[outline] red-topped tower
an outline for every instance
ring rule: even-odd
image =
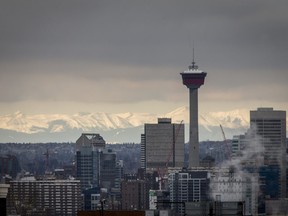
[[[185,85],[189,88],[190,104],[190,121],[189,142],[189,167],[195,167],[199,166],[199,146],[198,125],[198,88],[200,88],[200,86],[204,84],[205,76],[206,78],[207,73],[202,71],[197,68],[199,67],[195,64],[194,57],[194,48],[193,51],[193,59],[192,63],[188,68],[188,70],[181,73],[183,82],[184,86]]]

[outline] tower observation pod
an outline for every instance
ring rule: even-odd
[[[199,166],[199,151],[198,118],[198,88],[200,88],[200,86],[204,84],[205,76],[206,78],[207,73],[202,71],[197,68],[199,67],[195,64],[194,57],[194,51],[193,53],[193,59],[192,63],[188,68],[188,70],[181,73],[182,77],[183,83],[189,89],[190,107],[190,117],[189,140],[189,167],[195,167]]]

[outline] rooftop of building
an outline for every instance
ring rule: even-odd
[[[132,211],[124,210],[118,211],[120,210],[115,211],[111,210],[104,210],[103,212],[99,211],[80,211],[76,214],[79,216],[96,216],[100,215],[111,216],[145,216],[145,211],[134,210]],[[105,211],[105,215],[104,213]]]

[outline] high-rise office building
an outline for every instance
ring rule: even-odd
[[[160,169],[170,167],[184,167],[184,124],[172,124],[170,118],[158,118],[158,124],[145,124],[144,127],[145,132],[141,137],[141,164],[142,168],[146,169],[146,173],[151,173]]]
[[[123,180],[124,176],[124,167],[123,160],[120,160],[116,162],[116,171],[115,182],[114,187],[115,189],[120,191],[121,189],[121,181]]]
[[[80,180],[81,184],[81,191],[89,188],[95,187],[100,185],[100,155],[101,149],[105,148],[105,140],[98,134],[91,134],[83,133],[80,137],[76,142],[76,177]]]
[[[100,171],[100,175],[99,177],[100,181],[100,185],[98,185],[102,188],[105,188],[109,190],[110,190],[115,187],[115,181],[117,177],[116,158],[116,153],[111,150],[113,149],[103,149],[100,153],[100,165],[99,163]]]
[[[81,182],[81,189],[84,190],[95,187],[105,188],[109,190],[115,187],[115,181],[118,177],[117,175],[116,158],[116,153],[109,149],[96,150],[96,151],[90,148],[86,147],[81,149],[81,151],[77,151],[77,177]]]
[[[279,197],[284,198],[286,197],[286,111],[273,110],[273,108],[259,108],[256,110],[250,111],[250,126],[256,133],[259,137],[259,141],[264,147],[264,166],[279,166],[281,171],[278,181],[278,185],[280,186]],[[269,178],[269,172],[264,172],[267,178]]]
[[[105,142],[103,138],[98,134],[82,134],[80,138],[77,140],[76,145],[77,150],[76,153],[76,177],[80,180],[81,184],[81,189],[84,199],[84,210],[95,210],[100,201],[104,196],[107,204],[115,207],[120,199],[120,183],[122,178],[123,170],[123,162],[119,161],[118,163],[116,160],[116,153],[109,149],[105,148]],[[101,194],[97,193],[97,191],[101,191]]]
[[[117,176],[116,159],[116,153],[111,150],[105,148],[105,142],[103,138],[98,134],[82,134],[80,138],[76,142],[77,149],[76,156],[76,177],[81,181],[81,187],[82,191],[88,189],[95,187],[105,188],[109,190],[115,187],[115,179],[120,178]]]
[[[81,184],[81,190],[83,190],[94,187],[99,186],[100,182],[100,170],[99,166],[100,156],[100,150],[95,149],[92,147],[86,146],[82,146],[81,148],[77,150],[76,155],[76,178],[80,180]]]

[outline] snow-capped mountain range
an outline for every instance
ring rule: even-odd
[[[188,107],[181,107],[171,112],[163,114],[137,113],[120,113],[116,114],[108,113],[79,113],[71,115],[63,114],[46,114],[26,115],[20,112],[8,115],[0,116],[0,142],[75,142],[82,132],[87,132],[100,133],[108,143],[123,142],[134,142],[139,143],[141,135],[144,132],[143,127],[145,123],[157,123],[157,118],[162,117],[172,118],[172,123],[179,123],[183,120],[185,125],[186,141],[188,133],[189,113]],[[230,138],[234,135],[245,133],[249,125],[249,110],[234,110],[227,112],[212,112],[199,114],[199,134],[200,140],[222,140],[223,138],[219,125],[221,124],[225,131],[226,137]]]

